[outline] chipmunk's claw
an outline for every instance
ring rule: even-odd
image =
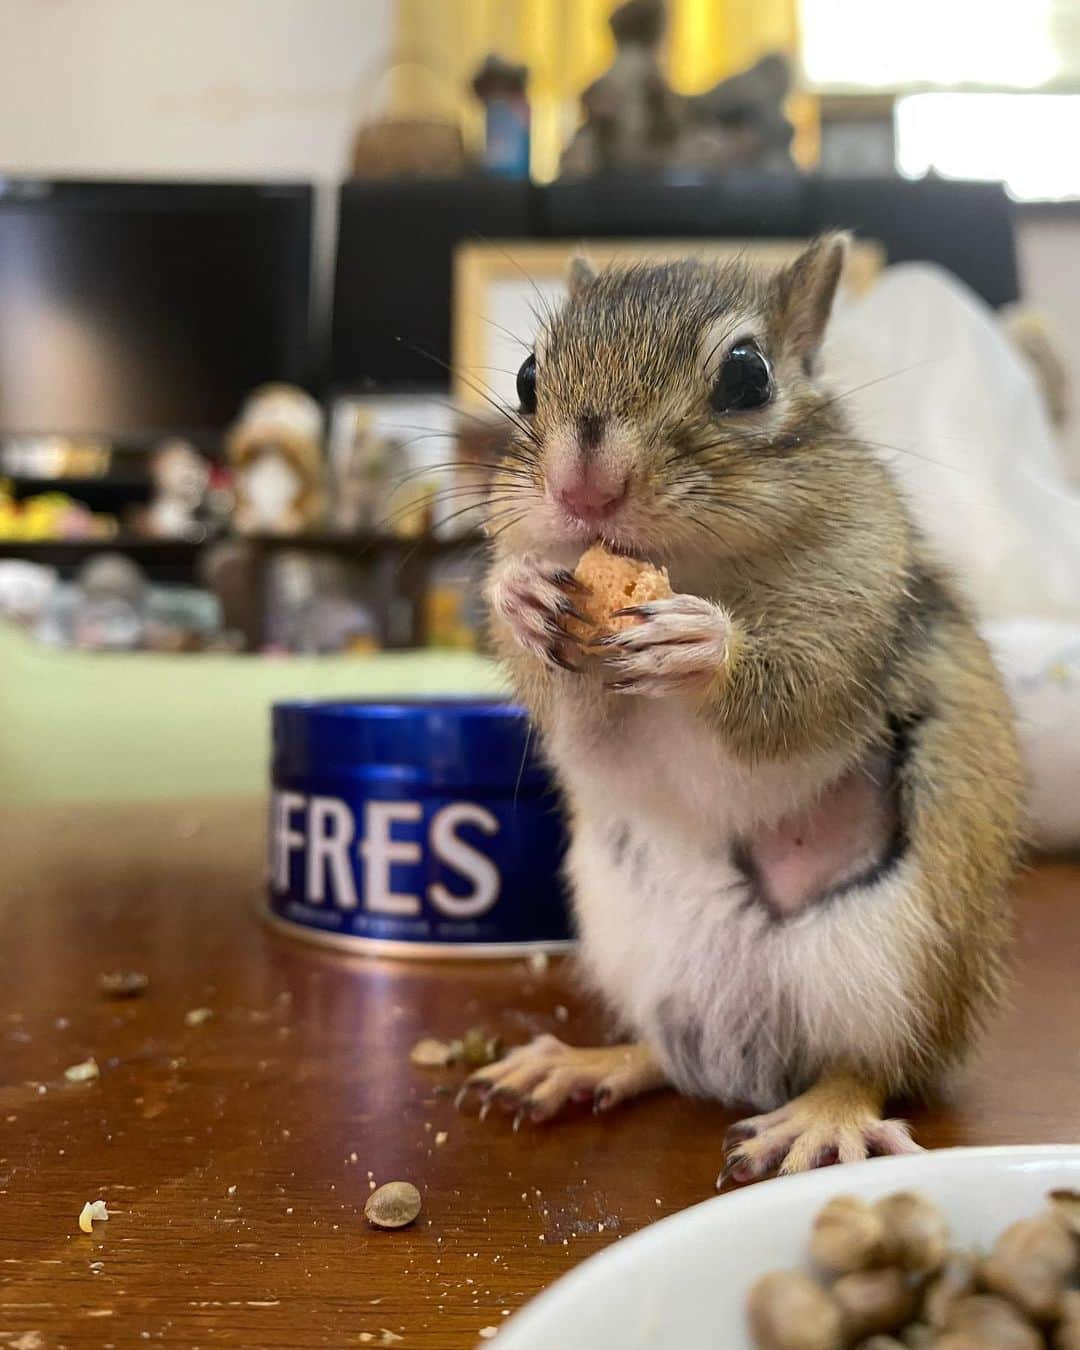
[[[553,571],[552,578],[558,586],[572,590],[582,594],[592,594],[592,589],[578,578],[573,571],[559,566]]]
[[[756,1131],[754,1125],[748,1120],[743,1120],[733,1124],[725,1134],[722,1146],[725,1154],[729,1153],[746,1140],[753,1137]]]
[[[547,659],[568,673],[581,674],[583,669],[578,665],[574,664],[561,654],[557,644],[553,643],[546,651]]]
[[[454,1099],[454,1108],[460,1111],[474,1093],[486,1097],[493,1085],[490,1079],[485,1076],[485,1070],[469,1076],[459,1089]]]
[[[737,1167],[742,1159],[737,1155],[727,1155],[724,1165],[716,1182],[716,1190],[723,1191],[731,1181]]]
[[[610,680],[605,686],[610,692],[639,694],[654,697],[704,686],[717,677],[729,658],[732,636],[732,619],[719,605],[696,595],[676,595],[666,599],[626,607],[616,613],[635,616],[642,621],[615,634],[604,653]]]
[[[580,613],[566,592],[582,593],[585,589],[568,569],[531,554],[506,562],[489,580],[487,595],[493,612],[505,622],[521,646],[550,668],[579,673],[571,658],[579,649],[578,641],[564,628],[564,620]]]

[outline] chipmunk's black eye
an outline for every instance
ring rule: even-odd
[[[527,414],[536,413],[536,381],[537,371],[535,355],[530,354],[520,368],[516,378],[516,389],[521,411]]]
[[[771,370],[765,357],[752,342],[744,342],[733,347],[721,365],[710,399],[711,406],[716,412],[744,411],[762,407],[768,402],[772,394]]]

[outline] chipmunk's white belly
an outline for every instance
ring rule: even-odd
[[[681,1090],[764,1107],[779,1102],[830,1059],[848,1052],[880,1055],[909,1020],[907,938],[910,887],[906,862],[871,887],[857,889],[780,922],[754,899],[733,854],[739,835],[805,807],[844,768],[840,757],[750,769],[733,761],[689,709],[673,701],[626,700],[617,726],[571,728],[569,720],[548,744],[573,796],[575,824],[568,865],[576,903],[585,967],[632,1034],[650,1041]]]
[[[592,815],[625,814],[663,828],[665,835],[711,852],[759,826],[770,825],[808,804],[845,767],[846,758],[840,751],[797,760],[750,765],[733,757],[687,701],[675,698],[659,700],[627,698],[603,722],[589,720],[588,711],[568,706],[547,739],[548,749],[577,809]]]

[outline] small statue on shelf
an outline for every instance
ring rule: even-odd
[[[206,460],[192,444],[182,438],[172,438],[165,441],[153,451],[149,470],[155,494],[142,519],[143,532],[154,538],[198,540],[205,536],[205,528],[198,518],[210,483],[210,467]]]
[[[391,485],[386,439],[378,431],[373,417],[361,407],[356,407],[347,435],[338,450],[331,519],[334,528],[344,534],[353,534],[382,527],[389,513],[388,501]]]
[[[308,531],[321,521],[324,495],[323,416],[319,403],[301,388],[283,384],[270,384],[253,391],[227,437],[227,451],[234,473],[236,502],[233,525],[242,534],[296,535]]]
[[[739,166],[793,168],[789,147],[794,130],[782,111],[790,80],[786,59],[773,53],[748,70],[723,81],[700,95],[685,97],[671,89],[661,69],[660,51],[666,20],[664,0],[628,0],[611,14],[610,23],[617,47],[614,63],[582,95],[584,122],[562,154],[561,173],[567,177],[588,175],[611,169],[685,167],[716,170]]]
[[[485,121],[484,165],[488,172],[511,178],[528,179],[530,166],[530,111],[527,96],[528,66],[511,62],[495,53],[490,53],[475,73],[471,84],[472,92],[484,105]]]
[[[686,122],[683,103],[667,83],[660,65],[660,49],[666,22],[665,8],[661,0],[628,0],[611,14],[610,23],[617,49],[612,67],[584,90],[581,100],[585,121],[563,153],[561,168],[563,175],[582,175],[613,167],[653,167],[668,161]]]
[[[142,644],[145,633],[148,589],[146,577],[136,563],[123,554],[107,552],[92,556],[80,568],[74,581],[70,644],[79,649],[121,651],[138,649]]]

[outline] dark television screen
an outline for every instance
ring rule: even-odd
[[[308,380],[311,188],[302,186],[59,183],[0,179],[0,434],[83,433],[138,440],[174,430],[211,438],[235,416],[247,391],[266,380]]]

